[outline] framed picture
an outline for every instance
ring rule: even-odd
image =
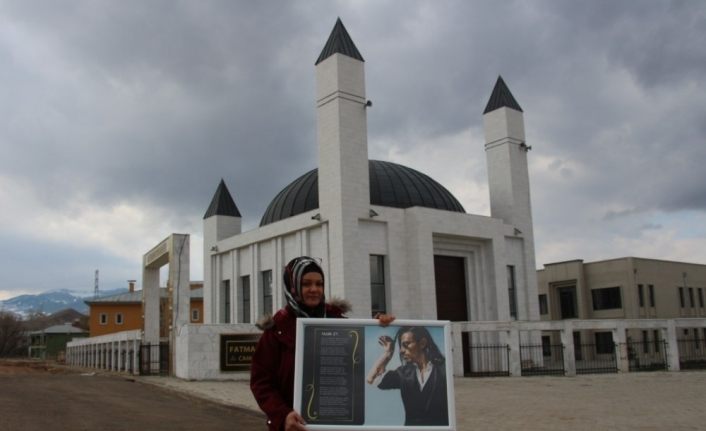
[[[450,327],[449,321],[397,320],[387,327],[381,327],[375,319],[301,319],[297,320],[297,338],[295,368],[294,407],[306,421],[310,430],[456,430]]]

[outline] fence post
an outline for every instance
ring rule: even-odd
[[[573,323],[569,320],[564,321],[564,328],[560,331],[562,344],[564,348],[563,354],[564,372],[566,376],[576,376],[575,349],[573,335]]]
[[[134,375],[139,375],[139,360],[138,362],[140,344],[137,338],[133,339],[133,352],[132,359],[133,363],[132,370]]]
[[[616,365],[620,373],[621,372],[629,372],[629,362],[628,347],[626,337],[626,330],[624,322],[618,322],[612,331],[613,335],[613,339],[615,346]]]
[[[674,319],[669,319],[667,322],[667,328],[662,329],[662,338],[667,341],[666,351],[667,367],[668,371],[679,371],[680,369],[679,347],[678,345],[676,325]]]
[[[520,333],[519,329],[515,327],[509,330],[507,334],[508,337],[507,342],[510,350],[509,353],[509,372],[510,376],[521,376],[522,374],[521,360],[520,347]]]
[[[452,329],[452,346],[453,364],[453,368],[454,376],[459,377],[464,377],[463,360],[464,351],[463,353],[462,332],[462,325],[454,323],[451,327]]]

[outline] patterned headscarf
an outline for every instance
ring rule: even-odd
[[[304,275],[311,272],[317,272],[324,278],[323,270],[316,260],[307,256],[301,256],[290,261],[285,268],[283,273],[284,287],[284,292],[287,303],[299,317],[326,317],[325,306],[325,296],[322,295],[322,301],[317,307],[313,308],[306,307],[303,303],[299,302],[302,297],[302,290],[301,281]]]

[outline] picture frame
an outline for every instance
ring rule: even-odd
[[[297,325],[294,395],[294,409],[298,411],[307,423],[307,430],[416,430],[443,431],[456,429],[450,326],[450,321],[422,320],[397,320],[383,328],[376,319],[334,319],[298,318]]]

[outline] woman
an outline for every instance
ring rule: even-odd
[[[294,369],[296,337],[296,321],[297,317],[342,318],[344,314],[350,310],[349,304],[344,301],[325,302],[324,289],[324,274],[317,260],[304,256],[293,259],[285,268],[283,275],[285,296],[287,305],[273,316],[269,316],[257,323],[259,327],[264,330],[253,357],[251,369],[251,389],[260,407],[267,416],[268,430],[273,431],[298,431],[305,430],[305,421],[293,408]],[[379,319],[381,325],[385,326],[394,320],[394,316],[381,315]]]
[[[386,335],[381,336],[378,341],[383,348],[383,353],[371,369],[368,375],[367,382],[371,384],[376,383],[379,389],[399,389],[405,411],[405,426],[432,425],[448,425],[448,410],[445,359],[427,329],[423,327],[401,327],[395,338],[399,346],[399,354],[401,365],[396,370],[386,371],[386,367],[394,354],[395,340]]]

